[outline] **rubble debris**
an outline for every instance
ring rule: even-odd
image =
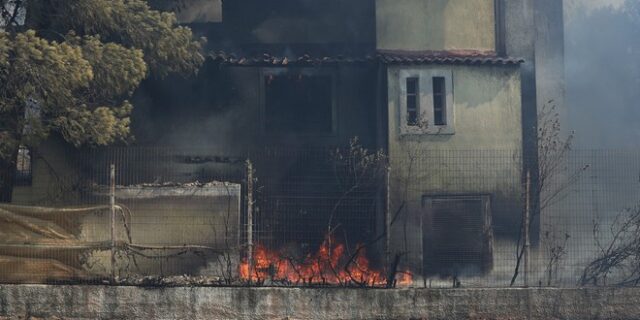
[[[159,183],[146,183],[126,186],[118,185],[115,188],[116,196],[119,200],[128,199],[146,199],[162,197],[183,197],[190,196],[213,197],[234,195],[240,198],[241,185],[237,183],[214,181],[204,183],[197,181],[186,183],[169,182]],[[106,196],[111,192],[109,186],[97,185],[93,187],[95,195]]]
[[[207,163],[228,164],[241,164],[245,161],[243,158],[224,156],[178,156],[173,160],[178,163],[193,164],[203,164]]]
[[[10,256],[0,256],[0,282],[5,283],[46,283],[56,279],[77,279],[78,281],[89,280],[88,274],[82,270],[68,265],[54,259],[23,258]],[[14,272],[18,270],[21,272]]]
[[[111,284],[118,285],[144,286],[151,287],[170,287],[193,286],[221,286],[226,284],[223,278],[212,276],[200,276],[179,275],[175,276],[138,276],[116,277]]]

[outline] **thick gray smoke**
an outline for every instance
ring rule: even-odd
[[[569,175],[585,165],[590,167],[569,185],[570,190],[560,209],[552,213],[555,229],[570,236],[560,267],[559,277],[568,284],[574,284],[588,263],[600,254],[596,239],[607,246],[611,240],[611,230],[617,230],[616,219],[624,219],[620,213],[638,204],[640,191],[640,151],[640,89],[640,13],[640,0],[565,0],[565,37],[566,105],[568,109],[568,128],[575,132],[574,149],[569,156]],[[596,225],[600,227],[599,232],[593,232]]]
[[[640,33],[640,3],[636,0],[573,0],[567,2],[565,40],[566,38],[566,61],[567,99],[570,126],[576,133],[576,148],[624,148],[640,146],[640,89],[640,42],[637,37]]]

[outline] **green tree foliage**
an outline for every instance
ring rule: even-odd
[[[51,30],[64,34],[69,30],[73,30],[80,35],[99,35],[105,42],[115,42],[129,48],[136,48],[142,50],[145,56],[145,61],[154,75],[165,76],[170,73],[191,73],[204,61],[200,51],[200,43],[193,40],[192,32],[189,28],[176,25],[176,19],[173,13],[155,11],[150,9],[146,0],[38,0],[33,2],[29,9],[30,17],[28,24],[34,28]]]
[[[152,10],[144,0],[0,0],[0,191],[0,200],[8,201],[7,189],[11,187],[12,169],[19,145],[35,146],[52,133],[57,133],[74,146],[89,145],[105,145],[128,139],[129,135],[130,114],[133,107],[127,100],[146,76],[163,77],[173,73],[187,74],[195,73],[204,60],[201,50],[202,40],[194,40],[191,29],[177,25],[174,14]]]

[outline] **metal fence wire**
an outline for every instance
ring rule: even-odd
[[[413,287],[602,286],[633,286],[640,283],[640,150],[572,150],[554,161],[552,169],[541,167],[544,160],[523,158],[521,150],[392,150],[387,154],[355,145],[339,148],[266,148],[246,150],[233,155],[206,148],[125,147],[60,152],[50,149],[30,151],[30,175],[14,187],[13,204],[0,204],[0,283],[105,283],[143,285],[227,285]]]

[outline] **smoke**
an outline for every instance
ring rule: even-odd
[[[617,9],[624,6],[626,0],[565,0],[565,14],[570,18],[579,12],[580,9],[592,10],[599,9],[605,7],[611,7]]]
[[[172,11],[174,12],[179,23],[197,23],[222,22],[222,0],[150,0],[149,4],[155,9],[163,11]]]
[[[17,6],[15,0],[6,0],[4,1],[0,1],[0,7],[4,13],[0,17],[0,31],[4,30],[5,27],[7,27],[7,23],[11,20],[11,18],[15,13],[15,20],[14,24],[20,26],[24,24],[26,16],[26,10],[25,5]],[[18,10],[16,13],[16,7],[18,8]]]
[[[640,60],[638,56],[640,45],[636,38],[640,32],[640,3],[634,0],[572,0],[567,2],[565,37],[566,45],[566,60],[567,100],[570,128],[576,132],[576,147],[593,149],[608,148],[627,148],[640,146],[640,127],[636,125],[640,119],[640,111],[638,107],[640,99]]]
[[[640,128],[637,124],[640,119],[640,60],[638,56],[640,45],[636,38],[640,32],[640,3],[636,0],[565,0],[565,53],[566,105],[568,112],[568,128],[575,133],[573,148],[568,157],[568,173],[586,165],[590,166],[571,186],[567,196],[552,215],[548,222],[558,235],[566,234],[570,236],[566,244],[566,255],[561,259],[558,277],[569,285],[575,284],[575,278],[580,275],[586,265],[600,253],[596,240],[608,245],[619,213],[638,204],[640,188],[640,165],[638,148],[640,144]],[[594,225],[601,225],[601,231],[595,234]]]

